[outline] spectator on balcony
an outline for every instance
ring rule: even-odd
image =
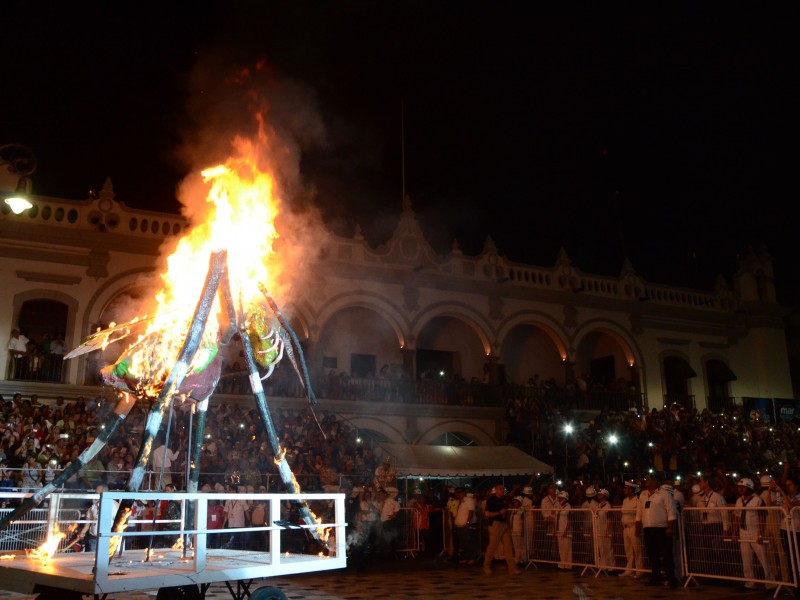
[[[28,344],[30,340],[25,336],[20,333],[19,329],[14,328],[11,333],[11,337],[8,344],[8,350],[13,362],[12,373],[12,378],[17,379],[22,377],[25,367],[25,357],[28,352]]]

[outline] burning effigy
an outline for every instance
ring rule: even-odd
[[[274,225],[278,204],[273,176],[259,168],[258,152],[253,143],[236,137],[236,155],[224,163],[201,171],[207,188],[208,217],[182,237],[168,259],[153,313],[98,331],[65,356],[65,360],[108,347],[112,343],[126,341],[130,343],[114,363],[101,369],[104,383],[114,388],[118,397],[111,422],[105,424],[93,442],[49,484],[41,488],[0,522],[0,531],[32,509],[97,455],[111,438],[137,401],[149,401],[151,408],[144,427],[139,453],[126,486],[127,491],[139,491],[163,418],[175,399],[191,401],[198,417],[190,453],[198,457],[204,440],[206,412],[222,371],[221,347],[240,342],[253,394],[267,433],[281,478],[290,494],[300,492],[270,415],[262,382],[270,376],[278,362],[288,357],[313,407],[316,403],[300,343],[269,290],[272,244],[278,235]],[[312,534],[324,544],[328,533],[315,526],[320,522],[305,503],[299,504],[300,515]],[[133,501],[121,501],[111,530],[122,531]],[[191,462],[187,491],[197,493],[200,459]]]

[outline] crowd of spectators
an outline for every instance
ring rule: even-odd
[[[684,478],[711,470],[719,473],[720,492],[733,502],[737,476],[779,472],[798,463],[800,428],[792,422],[769,423],[744,414],[742,408],[721,414],[676,405],[647,412],[602,410],[587,422],[575,422],[570,411],[558,408],[543,394],[529,403],[514,407],[515,415],[507,442],[532,448],[534,456],[555,467],[558,479],[565,479],[564,486],[580,480],[608,488],[621,501],[623,481],[652,471],[663,478]],[[35,394],[27,399],[16,393],[11,400],[0,400],[0,455],[3,486],[30,487],[50,481],[59,470],[74,460],[111,418],[113,404],[99,398],[88,400],[82,397],[67,402],[61,395],[53,403],[41,403]],[[374,472],[383,459],[368,441],[359,442],[356,430],[326,410],[315,416],[309,407],[295,410],[276,409],[271,417],[294,472],[304,489],[334,490],[373,485]],[[227,402],[216,404],[208,411],[200,464],[202,481],[212,486],[234,482],[274,489],[280,483],[267,434],[258,410]],[[119,427],[102,451],[69,482],[69,488],[92,489],[102,482],[112,489],[122,488],[137,457],[147,415],[145,406],[137,405]],[[177,403],[171,416],[169,448],[189,449],[190,405]],[[171,465],[172,479],[181,488],[188,460],[194,459],[184,450]],[[37,459],[30,473],[29,456]],[[574,428],[567,434],[565,427],[569,422]]]

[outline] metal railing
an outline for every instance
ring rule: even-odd
[[[761,526],[743,529],[742,507],[709,508],[686,507],[680,513],[676,534],[673,538],[674,578],[667,573],[663,579],[676,579],[686,587],[703,579],[718,579],[738,582],[749,588],[761,587],[778,594],[782,588],[797,588],[800,563],[798,552],[798,536],[800,532],[800,508],[793,508],[789,514],[778,506],[745,509],[755,515],[751,520]],[[524,516],[520,534],[511,538],[523,547],[515,547],[515,556],[523,558],[528,564],[547,563],[569,570],[577,568],[597,576],[614,571],[627,575],[640,577],[651,572],[641,535],[637,534],[630,514],[624,514],[621,507],[613,507],[603,511],[581,508],[573,508],[553,511],[535,508],[517,509]]]

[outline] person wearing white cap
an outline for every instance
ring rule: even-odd
[[[768,545],[767,556],[774,574],[780,574],[782,581],[788,581],[790,577],[787,558],[782,546],[780,530],[783,519],[783,513],[782,509],[783,499],[782,490],[770,475],[766,474],[761,476],[759,481],[761,489],[760,496],[767,508],[765,534],[765,541]]]
[[[557,495],[559,506],[557,517],[556,530],[555,534],[558,541],[559,560],[558,569],[563,570],[572,570],[573,564],[572,532],[570,522],[571,506],[569,502],[569,494],[565,491],[560,491]]]
[[[641,538],[636,535],[635,521],[638,509],[639,499],[636,493],[639,484],[633,481],[626,481],[623,488],[624,498],[622,504],[621,520],[623,541],[626,558],[626,567],[621,576],[638,578],[638,572],[644,571],[643,550]]]
[[[615,562],[612,545],[612,520],[610,514],[611,505],[609,499],[609,493],[607,489],[603,488],[597,491],[597,497],[598,505],[596,513],[599,565],[607,574],[615,574],[617,573],[604,570],[615,567]]]
[[[525,486],[522,491],[521,499],[521,506],[523,513],[523,518],[525,530],[526,544],[527,552],[526,559],[532,556],[534,543],[535,517],[533,493],[533,486]]]
[[[703,505],[705,500],[703,491],[699,484],[694,484],[691,488],[692,493],[690,499],[690,503],[693,508],[699,507]]]
[[[576,511],[576,516],[574,536],[576,543],[576,547],[574,552],[577,556],[577,561],[589,563],[594,561],[594,544],[583,543],[593,539],[594,516],[598,507],[599,503],[597,499],[597,491],[595,487],[591,485],[586,485],[584,492],[585,501],[580,504],[581,511]]]
[[[736,507],[742,510],[734,511],[734,539],[739,541],[744,577],[749,580],[743,585],[749,589],[755,589],[757,586],[754,580],[756,576],[753,561],[753,555],[755,554],[764,571],[764,577],[767,582],[766,589],[774,589],[776,584],[770,583],[774,580],[772,571],[769,561],[767,561],[764,543],[765,534],[764,530],[765,526],[764,512],[758,509],[763,506],[763,500],[754,493],[755,485],[752,479],[748,478],[738,480],[737,485],[740,496],[736,499]]]
[[[673,549],[673,536],[677,518],[674,501],[668,491],[659,488],[658,479],[652,474],[648,474],[645,480],[646,489],[641,492],[636,521],[636,528],[643,540],[651,570],[651,579],[644,585],[653,586],[663,584],[670,587],[677,587],[678,582],[675,577],[675,571]],[[662,564],[665,578],[662,577]]]

